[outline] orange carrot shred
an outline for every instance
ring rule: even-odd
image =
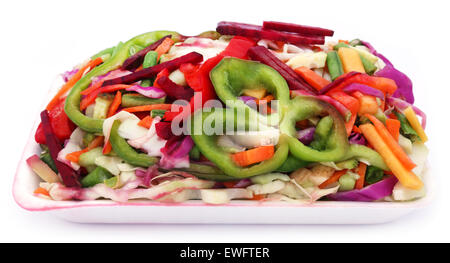
[[[320,189],[324,189],[328,186],[334,183],[339,182],[337,181],[341,178],[340,177],[347,173],[347,170],[339,170],[341,171],[336,171],[332,176],[322,183],[319,186]]]
[[[149,111],[158,109],[165,110],[170,110],[172,106],[172,104],[152,104],[150,105],[137,106],[133,107],[125,108],[123,110],[131,113],[136,112]]]
[[[44,188],[40,187],[38,187],[34,192],[34,194],[39,194],[47,196],[50,196],[49,192]]]
[[[109,108],[107,115],[107,117],[110,117],[114,115],[121,104],[122,99],[120,90],[119,92],[118,90],[114,98],[114,99]]]
[[[362,189],[364,187],[365,179],[365,175],[367,167],[368,166],[364,163],[360,162],[358,168],[357,167],[357,172],[359,176],[359,177],[355,184],[355,188],[358,189]]]
[[[51,110],[57,105],[62,96],[70,90],[83,76],[83,75],[87,69],[91,70],[104,61],[100,57],[93,60],[90,60],[87,64],[77,71],[74,76],[66,82],[52,99],[48,104],[46,108],[46,109],[50,111]]]
[[[231,155],[231,156],[235,163],[242,167],[248,166],[257,163],[267,160],[273,157],[274,153],[274,148],[273,144],[268,146],[263,146],[255,148],[245,151],[236,153]]]
[[[139,121],[138,125],[145,128],[149,129],[151,126],[153,119],[151,116],[146,116],[146,117]]]

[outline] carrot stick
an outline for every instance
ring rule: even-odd
[[[381,121],[379,121],[375,116],[366,114],[365,116],[373,123],[378,133],[382,139],[388,146],[392,152],[407,170],[411,171],[416,166],[404,151],[397,141],[394,138]]]
[[[423,183],[415,174],[410,171],[408,171],[396,157],[393,153],[388,146],[377,132],[375,127],[371,124],[364,124],[359,126],[363,133],[365,137],[369,142],[382,157],[386,163],[386,164],[398,179],[402,185],[409,188],[418,190],[423,187]]]
[[[116,85],[105,86],[94,90],[90,93],[85,96],[81,101],[80,106],[80,110],[84,110],[85,109],[90,105],[95,102],[95,100],[100,93],[108,93],[117,91],[125,89],[129,87],[131,87],[131,85],[120,84],[116,84]]]
[[[32,193],[37,194],[42,194],[40,195],[50,196],[49,192],[44,188],[40,187],[39,187]]]
[[[163,110],[170,110],[172,106],[172,104],[152,104],[150,105],[137,106],[133,107],[125,108],[123,110],[131,113],[136,112],[148,111],[160,109]]]
[[[155,50],[158,54],[158,60],[159,60],[161,55],[167,53],[170,49],[174,42],[171,38],[166,38]]]
[[[332,176],[322,183],[319,186],[320,189],[323,189],[332,184],[338,182],[338,181],[340,178],[342,176],[347,173],[347,170],[339,170],[341,171],[336,171]]]
[[[101,80],[93,84],[89,87],[81,92],[80,94],[83,95],[87,95],[94,91],[95,90],[96,90],[102,87],[104,80]]]
[[[102,145],[104,138],[103,136],[97,136],[85,149],[67,154],[66,157],[66,159],[72,162],[78,163],[79,162],[79,158],[82,154],[91,150]]]
[[[393,136],[396,141],[398,141],[400,133],[400,125],[401,127],[400,121],[399,121],[396,119],[387,119],[386,122],[386,127],[391,135]]]
[[[236,153],[231,155],[231,156],[235,163],[242,167],[261,162],[265,160],[267,160],[273,157],[274,153],[274,148],[273,144],[268,146],[263,146],[255,148],[245,151]]]
[[[358,168],[357,167],[357,172],[359,176],[359,177],[355,184],[355,188],[358,189],[362,189],[364,187],[365,179],[365,175],[367,167],[368,166],[364,163],[360,162]]]
[[[93,60],[91,60],[77,72],[76,73],[72,78],[67,81],[52,99],[49,103],[46,108],[49,111],[53,109],[58,103],[61,97],[71,89],[83,76],[83,75],[87,69],[91,70],[95,67],[103,62],[102,58],[100,57]]]
[[[319,91],[324,87],[331,83],[330,82],[322,77],[312,70],[306,67],[302,66],[295,69],[294,71],[298,74],[309,84],[317,90]]]
[[[102,149],[102,153],[105,155],[110,153],[112,149],[112,147],[109,140],[105,143],[103,150]]]
[[[422,126],[419,121],[417,116],[412,108],[413,107],[408,107],[408,108],[404,110],[404,114],[412,128],[416,131],[423,143],[427,142],[428,140],[428,138],[424,131]]]
[[[138,124],[139,126],[144,127],[148,129],[150,128],[152,123],[153,119],[151,116],[147,116],[141,120]]]
[[[107,114],[107,117],[109,117],[113,116],[121,104],[122,99],[120,90],[119,92],[118,90],[117,92],[112,103],[111,104]]]
[[[362,133],[360,129],[355,125],[354,125],[352,129],[353,132],[358,133]]]

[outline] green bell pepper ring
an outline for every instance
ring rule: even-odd
[[[209,160],[216,164],[219,169],[226,175],[236,178],[246,178],[261,174],[268,173],[275,170],[283,164],[287,158],[288,152],[288,147],[285,135],[281,135],[274,156],[270,159],[254,165],[244,168],[237,165],[232,159],[231,154],[230,154],[217,145],[217,135],[214,134],[208,135],[208,132],[203,129],[205,123],[211,120],[213,120],[215,127],[219,127],[216,125],[222,125],[223,130],[231,127],[225,127],[230,124],[226,120],[234,117],[234,130],[248,129],[249,125],[248,120],[249,114],[247,109],[246,120],[237,122],[236,111],[232,109],[226,109],[216,108],[210,112],[198,111],[191,117],[191,137],[202,154]]]
[[[211,70],[210,74],[210,78],[217,95],[228,107],[235,108],[249,108],[263,123],[274,124],[278,124],[287,108],[283,107],[289,104],[290,97],[289,88],[285,80],[277,71],[270,67],[261,63],[229,57],[226,57]],[[243,101],[238,99],[242,94],[245,89],[260,89],[264,88],[270,93],[274,95],[278,103],[277,113],[266,116],[260,114],[255,110],[246,105]]]
[[[349,148],[349,144],[344,121],[342,117],[337,110],[330,105],[315,98],[311,97],[298,96],[292,100],[289,106],[289,110],[284,116],[280,128],[281,132],[289,135],[288,139],[290,153],[295,157],[304,161],[317,162],[326,162],[343,160]],[[326,145],[326,149],[322,151],[319,151],[309,147],[300,142],[296,137],[295,123],[318,115],[324,115],[328,114],[333,121],[333,126]]]
[[[143,46],[147,46],[165,36],[171,34],[174,41],[178,41],[180,34],[169,31],[154,31],[137,36],[123,44],[119,45],[113,52],[109,59],[89,72],[74,85],[66,99],[65,106],[65,111],[69,118],[79,127],[87,132],[98,133],[102,133],[103,120],[99,119],[94,119],[86,116],[80,111],[81,92],[88,87],[94,77],[100,76],[105,74],[120,67],[125,60],[129,57],[129,51],[132,46],[136,48],[136,45]]]
[[[120,124],[120,120],[115,120],[112,126],[109,140],[111,144],[112,148],[116,154],[129,164],[141,167],[148,167],[158,162],[158,158],[148,156],[147,154],[137,152],[128,144],[124,138],[120,137],[118,131]]]
[[[386,171],[390,171],[383,159],[377,152],[365,146],[356,144],[351,144],[347,153],[344,159],[346,159],[345,160],[354,158],[358,160],[363,162],[367,162],[371,165]]]

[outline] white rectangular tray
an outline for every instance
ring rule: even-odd
[[[69,221],[83,223],[191,223],[196,224],[200,223],[227,224],[371,224],[388,222],[401,217],[417,209],[423,208],[430,203],[433,191],[430,168],[425,177],[427,192],[426,197],[411,202],[349,202],[319,201],[312,204],[296,204],[281,202],[232,201],[229,205],[210,205],[204,204],[200,201],[193,201],[177,204],[160,203],[151,201],[139,201],[124,203],[119,203],[105,200],[87,201],[58,201],[48,200],[34,196],[33,191],[39,186],[39,179],[26,164],[25,160],[33,154],[39,153],[39,147],[34,140],[34,133],[39,122],[37,119],[24,150],[15,175],[13,190],[14,198],[18,205],[27,210],[49,213]]]

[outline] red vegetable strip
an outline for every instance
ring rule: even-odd
[[[297,89],[304,90],[311,94],[317,94],[317,91],[308,84],[296,74],[294,70],[293,70],[287,65],[280,60],[274,55],[266,48],[262,46],[256,46],[248,49],[248,54],[251,59],[258,61],[271,67],[278,71],[285,79],[289,85],[291,89],[295,90]]]
[[[49,116],[47,110],[45,110],[40,113],[43,128],[45,135],[46,139],[46,143],[49,149],[50,154],[55,164],[65,186],[70,187],[80,187],[79,176],[71,167],[57,160],[58,153],[62,150],[61,144],[55,135],[52,129],[50,122]]]
[[[118,91],[117,92],[112,103],[111,104],[109,109],[107,115],[108,118],[114,115],[120,106],[121,104],[122,98],[121,93],[122,92]]]
[[[198,63],[203,60],[203,56],[196,52],[192,52],[185,55],[175,59],[155,65],[156,66],[151,67],[120,77],[108,80],[103,83],[103,86],[107,86],[117,84],[130,84],[140,80],[147,79],[153,77],[162,70],[166,68],[170,71],[177,69],[181,64],[188,63]]]
[[[103,62],[102,58],[100,57],[90,61],[83,67],[79,70],[75,74],[68,82],[66,82],[53,98],[49,103],[46,108],[46,109],[50,111],[53,107],[57,105],[61,97],[66,93],[82,78],[85,71],[89,69],[90,70],[91,70],[95,67]]]
[[[151,51],[156,49],[166,38],[171,38],[171,35],[167,35],[145,48],[138,52],[132,56],[125,60],[121,68],[125,70],[133,71],[134,70],[138,68],[143,62],[146,54]]]
[[[218,23],[216,31],[224,35],[235,35],[254,38],[272,40],[286,42],[296,44],[303,44],[307,45],[318,44],[324,44],[325,41],[323,36],[305,36],[297,34],[264,29],[260,26],[248,24],[222,21]]]
[[[334,31],[332,30],[322,28],[295,24],[289,23],[280,22],[272,21],[264,21],[263,24],[263,28],[266,29],[270,29],[279,31],[283,31],[296,33],[306,35],[334,36]]]
[[[166,68],[164,69],[158,73],[154,81],[153,85],[158,88],[162,88],[158,85],[158,80],[163,76],[169,77],[170,73]]]
[[[324,94],[335,88],[339,86],[346,81],[356,75],[362,74],[358,72],[350,72],[341,76],[340,76],[328,85],[321,89],[319,93],[320,94]]]
[[[82,99],[80,103],[80,110],[85,110],[87,107],[95,102],[95,100],[100,93],[108,93],[112,92],[126,89],[130,87],[131,87],[131,85],[117,84],[115,85],[105,86],[94,90]]]
[[[166,76],[162,76],[158,79],[157,83],[159,88],[160,87],[166,93],[169,98],[176,100],[185,100],[187,101],[191,99],[194,94],[194,90],[189,87],[186,87],[178,85],[171,80],[167,77]]]

